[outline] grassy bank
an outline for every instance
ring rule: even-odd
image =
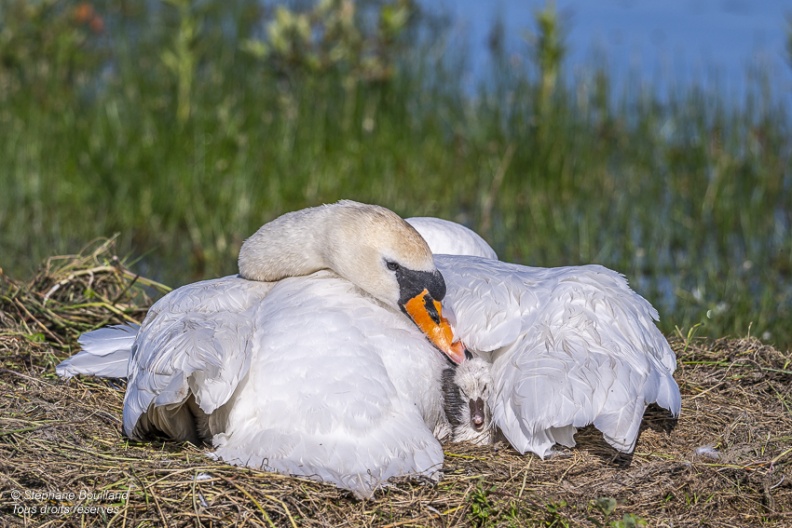
[[[786,348],[792,341],[792,235],[792,132],[791,117],[771,79],[756,79],[744,102],[727,101],[718,94],[689,89],[661,102],[650,93],[626,89],[617,101],[606,70],[572,80],[562,78],[563,50],[557,18],[550,12],[538,17],[536,45],[514,58],[493,47],[493,68],[485,86],[473,94],[462,89],[462,64],[445,47],[433,20],[417,18],[406,3],[366,4],[355,13],[343,2],[328,2],[301,15],[269,10],[252,1],[188,3],[176,1],[160,4],[2,2],[4,26],[0,46],[0,265],[8,273],[23,277],[45,256],[77,250],[94,238],[119,232],[119,250],[138,259],[136,270],[172,285],[234,271],[239,244],[262,223],[285,211],[344,198],[383,204],[406,216],[431,215],[462,221],[490,240],[503,259],[542,267],[597,262],[620,271],[660,309],[664,331],[680,327],[711,336],[756,334]]]

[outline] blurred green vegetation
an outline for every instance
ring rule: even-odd
[[[44,256],[75,251],[96,237],[120,233],[119,251],[140,259],[135,269],[176,286],[201,278],[234,272],[239,244],[261,224],[286,211],[345,198],[386,205],[404,216],[431,215],[457,220],[481,232],[506,260],[543,267],[598,262],[624,273],[635,288],[659,308],[665,332],[696,327],[699,335],[756,335],[785,346],[792,344],[792,194],[792,137],[789,111],[770,79],[759,74],[742,102],[692,87],[662,101],[650,92],[627,90],[617,98],[605,66],[577,79],[563,79],[564,28],[552,5],[538,13],[523,54],[507,56],[493,34],[492,71],[475,91],[463,88],[463,60],[451,51],[440,20],[423,15],[410,0],[324,0],[287,8],[252,0],[89,2],[0,0],[0,263],[5,273],[24,278]]]

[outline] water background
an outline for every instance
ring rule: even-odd
[[[639,79],[642,87],[648,87],[662,97],[670,90],[686,89],[695,84],[713,89],[723,96],[738,101],[743,100],[753,71],[757,67],[768,74],[779,94],[792,103],[792,68],[788,63],[785,49],[787,21],[792,14],[792,3],[788,0],[599,0],[595,2],[580,0],[557,0],[556,8],[566,23],[568,53],[566,63],[568,75],[584,73],[604,63],[617,88],[615,97],[619,96],[619,88],[627,88],[628,79]],[[423,0],[421,6],[433,13],[445,12],[452,18],[454,45],[467,46],[469,71],[466,82],[472,87],[487,74],[488,42],[494,24],[499,21],[503,24],[505,47],[511,53],[522,54],[526,49],[526,34],[534,29],[534,14],[547,4],[542,0],[502,0],[495,2],[464,0],[433,2]]]

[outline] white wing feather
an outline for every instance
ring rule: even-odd
[[[422,475],[437,479],[443,460],[442,448],[431,433],[440,415],[439,375],[445,361],[408,320],[368,298],[348,282],[323,273],[304,278],[279,281],[256,316],[257,323],[253,362],[247,383],[236,393],[226,432],[215,437],[216,455],[229,462],[334,482],[364,497],[392,477],[402,475]]]
[[[174,291],[152,306],[139,333],[129,369],[129,379],[124,406],[124,432],[132,438],[141,438],[153,430],[162,432],[173,438],[195,441],[194,410],[184,405],[191,395],[199,409],[209,416],[227,402],[249,369],[251,358],[251,346],[256,310],[272,287],[271,283],[250,282],[232,275],[224,278],[191,284]],[[223,416],[214,416],[215,428],[222,428]]]
[[[78,341],[82,348],[80,352],[57,365],[56,372],[60,377],[69,378],[79,374],[113,378],[125,378],[127,374],[127,368],[136,336],[140,326],[135,324],[110,326],[82,334]]]
[[[496,253],[488,243],[479,235],[466,227],[454,222],[431,217],[413,217],[405,220],[415,228],[428,244],[433,254],[445,254],[475,256],[494,260],[498,258]]]
[[[467,257],[437,256],[436,261],[446,280],[448,291],[447,303],[454,310],[461,339],[475,352],[492,351],[494,394],[492,398],[493,418],[511,444],[521,452],[532,451],[544,457],[555,443],[572,446],[576,429],[592,423],[603,432],[605,440],[618,450],[628,452],[633,450],[646,404],[655,403],[677,415],[681,405],[679,390],[673,378],[676,362],[674,354],[655,324],[657,313],[647,301],[630,289],[622,276],[599,265],[548,269],[534,268]]]

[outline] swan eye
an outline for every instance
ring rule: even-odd
[[[390,261],[387,261],[387,268],[392,271],[397,271],[400,267],[398,263]]]

